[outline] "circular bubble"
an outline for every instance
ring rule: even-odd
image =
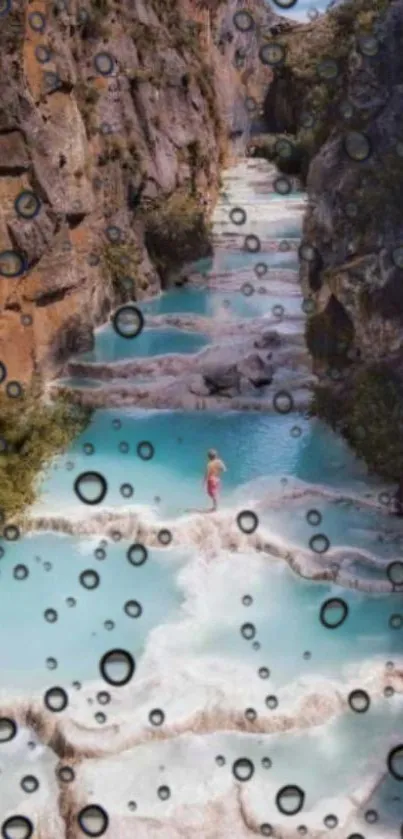
[[[330,546],[330,542],[328,538],[325,534],[314,534],[309,541],[309,546],[312,551],[319,554],[324,554],[329,550]]]
[[[137,447],[137,453],[140,458],[147,461],[153,458],[155,453],[154,446],[150,442],[146,441],[141,441]]]
[[[289,9],[293,8],[296,4],[298,0],[273,0],[276,6],[277,6],[282,9]]]
[[[256,629],[253,623],[244,623],[241,627],[240,631],[243,637],[247,640],[251,640],[255,637],[256,633]]]
[[[120,490],[121,495],[125,498],[129,498],[133,496],[134,490],[131,484],[126,483],[121,485]]]
[[[119,227],[114,225],[110,225],[106,230],[106,235],[110,242],[114,244],[122,242],[123,237],[122,232]]]
[[[142,331],[144,324],[144,317],[141,311],[136,306],[127,304],[120,307],[115,313],[112,319],[113,328],[121,338],[132,339],[138,336]]]
[[[100,806],[95,804],[91,804],[83,808],[79,813],[77,817],[78,823],[84,834],[90,837],[99,837],[105,833],[108,827],[109,821],[108,813]]]
[[[17,215],[24,219],[32,220],[39,213],[41,205],[39,198],[37,197],[35,193],[29,190],[24,190],[19,194],[15,200],[14,205]]]
[[[285,313],[284,307],[280,304],[277,304],[272,307],[272,313],[274,317],[278,319],[282,319]]]
[[[394,695],[394,691],[393,687],[389,686],[386,686],[384,690],[384,696],[387,698],[389,698]]]
[[[294,405],[292,396],[288,391],[284,390],[280,390],[274,395],[273,400],[273,405],[276,411],[281,414],[286,414],[290,413],[293,409]]]
[[[29,25],[33,31],[40,33],[44,32],[46,28],[46,20],[45,16],[40,12],[33,12],[28,15],[28,21]]]
[[[245,10],[243,10],[236,13],[233,17],[233,22],[236,29],[241,32],[247,32],[253,30],[255,24],[253,18],[251,14]]]
[[[291,429],[290,433],[293,438],[299,438],[302,434],[302,429],[298,426],[293,426]]]
[[[268,769],[272,767],[272,762],[270,758],[268,757],[264,757],[263,759],[262,757],[261,763],[263,768]]]
[[[367,823],[372,824],[376,823],[378,821],[379,817],[377,811],[373,809],[370,809],[365,812],[365,819]]]
[[[396,560],[388,564],[386,571],[388,578],[392,584],[394,586],[398,587],[403,585],[403,561]]]
[[[154,726],[159,726],[163,724],[165,720],[165,716],[164,712],[160,709],[152,709],[154,710],[150,711],[149,718],[150,723]]]
[[[277,709],[278,705],[278,700],[276,696],[274,695],[268,695],[265,699],[265,703],[267,707],[271,710]]]
[[[74,780],[75,776],[74,769],[70,766],[66,765],[58,768],[57,771],[57,775],[60,781],[64,783],[70,783]]]
[[[255,234],[250,234],[245,237],[244,244],[244,249],[249,252],[253,253],[257,253],[260,249],[261,246],[259,238]]]
[[[74,490],[79,499],[84,503],[90,505],[100,504],[104,499],[107,493],[107,482],[103,475],[94,471],[89,471],[80,474],[74,482]]]
[[[11,0],[0,0],[0,19],[4,17],[8,14],[11,9],[12,4]]]
[[[16,735],[17,731],[17,726],[14,720],[10,718],[6,717],[0,717],[0,744],[3,743],[8,742],[13,739]]]
[[[398,781],[403,781],[403,743],[398,743],[400,744],[389,752],[387,760],[387,766],[391,775]]]
[[[257,277],[261,277],[265,275],[267,272],[267,265],[264,263],[257,263],[254,268],[255,273]]]
[[[344,148],[348,156],[353,160],[359,162],[365,161],[371,156],[371,145],[367,136],[361,132],[355,131],[351,131],[346,136],[344,140]]]
[[[260,832],[262,836],[268,837],[272,836],[273,832],[272,826],[271,825],[267,823],[263,823],[260,827]]]
[[[122,453],[128,453],[130,448],[129,444],[125,441],[121,441],[119,444],[119,451]]]
[[[108,704],[111,700],[111,698],[110,694],[106,691],[99,691],[97,695],[97,700],[99,704],[104,705]]]
[[[324,818],[324,822],[325,826],[329,829],[334,829],[338,824],[338,820],[336,816],[332,814],[329,814]]]
[[[15,579],[20,580],[24,580],[28,577],[29,573],[29,572],[28,568],[24,565],[22,564],[18,564],[20,565],[15,566],[13,570],[13,575]]]
[[[107,52],[100,52],[95,55],[94,60],[94,66],[96,70],[100,75],[105,76],[110,76],[114,69],[114,58]]]
[[[315,115],[309,112],[305,111],[301,113],[300,122],[300,123],[302,127],[306,129],[310,129],[313,128],[317,120],[316,119]]]
[[[285,49],[281,44],[274,42],[270,42],[272,43],[267,43],[260,47],[259,52],[259,58],[262,64],[269,66],[277,66],[283,63],[285,58]]]
[[[398,246],[400,247],[395,248],[392,253],[392,259],[395,266],[399,268],[403,268],[403,246]]]
[[[16,251],[12,250],[5,250],[0,253],[0,276],[7,278],[14,278],[20,276],[24,271],[26,266],[25,261],[22,255]]]
[[[130,563],[135,566],[139,566],[143,565],[146,561],[148,557],[148,550],[143,544],[139,543],[133,543],[129,548],[126,555]]]
[[[262,667],[258,669],[258,674],[261,679],[265,679],[269,678],[270,674],[270,670],[266,667]]]
[[[252,284],[247,282],[243,284],[241,288],[241,292],[244,296],[248,297],[253,295],[254,293],[254,288]]]
[[[358,50],[362,55],[372,57],[376,55],[379,51],[379,42],[377,38],[373,35],[369,34],[364,34],[357,37],[357,46]]]
[[[233,224],[238,225],[243,225],[247,219],[247,215],[244,209],[240,207],[234,207],[230,212],[230,218]]]
[[[8,541],[17,541],[20,536],[20,531],[17,525],[7,525],[3,531],[3,537]]]
[[[290,140],[282,138],[276,141],[274,149],[276,155],[283,159],[291,159],[295,151],[295,147]]]
[[[216,756],[215,760],[218,766],[224,766],[226,762],[225,759],[225,757],[221,755],[217,755],[219,756]]]
[[[232,770],[235,778],[240,781],[244,782],[249,781],[252,777],[254,773],[254,765],[250,759],[246,758],[238,758],[233,764]]]
[[[67,707],[68,703],[68,696],[65,690],[61,687],[56,686],[48,689],[44,696],[44,703],[47,708],[51,711],[57,713],[63,711]]]
[[[83,446],[84,453],[87,455],[91,455],[94,453],[95,449],[94,445],[91,443],[86,442]]]
[[[52,657],[48,657],[46,660],[46,665],[48,669],[52,670],[57,669],[57,661],[56,659]]]
[[[403,615],[401,614],[392,614],[389,620],[389,624],[390,628],[395,629],[397,630],[402,628],[403,624]]]
[[[252,605],[253,602],[253,598],[249,595],[244,595],[242,598],[242,603],[244,606],[248,606]]]
[[[362,689],[358,689],[351,691],[348,697],[348,702],[352,710],[358,713],[365,713],[369,709],[370,705],[370,698],[367,692]]]
[[[115,625],[113,621],[109,620],[108,620],[104,622],[104,626],[107,631],[111,631],[113,630]]]
[[[26,793],[30,794],[35,792],[39,787],[39,781],[34,775],[28,775],[23,777],[20,784],[22,788]]]
[[[58,614],[56,610],[50,608],[50,609],[45,610],[44,615],[45,620],[50,623],[55,623],[58,619]]]
[[[251,708],[249,708],[245,710],[245,718],[249,720],[248,721],[252,722],[256,721],[257,717],[257,713],[255,709]]]
[[[290,816],[296,815],[303,807],[305,798],[305,794],[299,786],[295,785],[286,785],[280,789],[276,796],[276,805],[282,814]]]
[[[334,59],[330,58],[326,58],[320,62],[317,66],[317,73],[319,77],[325,80],[334,80],[339,74],[339,68],[338,64]]]
[[[105,723],[107,719],[106,715],[102,712],[96,712],[94,716],[95,719],[97,723],[102,724],[104,724]]]
[[[105,653],[101,659],[99,666],[101,674],[104,679],[107,683],[118,687],[126,685],[131,679],[135,671],[135,662],[133,657],[128,651],[120,649],[114,649]]]
[[[18,381],[9,381],[6,386],[6,392],[9,398],[17,399],[21,397],[23,393],[23,389],[21,385]]]
[[[172,542],[173,537],[171,532],[167,529],[162,529],[158,532],[157,536],[158,540],[162,545],[167,546]]]
[[[38,62],[38,63],[45,64],[49,62],[51,58],[51,53],[49,49],[44,45],[38,45],[35,49],[35,56]]]
[[[26,816],[20,815],[13,815],[3,822],[1,830],[3,839],[29,839],[33,836],[34,828],[33,823]]]
[[[169,799],[171,794],[170,791],[169,787],[165,785],[163,785],[158,788],[157,792],[158,796],[161,800],[167,800]]]
[[[254,511],[248,510],[243,510],[238,514],[236,519],[239,529],[246,534],[249,535],[255,532],[259,525],[259,521],[258,517]]]
[[[333,629],[337,628],[342,625],[347,617],[349,611],[347,603],[340,598],[328,598],[322,605],[320,611],[320,621],[326,628]]]
[[[79,579],[81,585],[88,590],[92,590],[98,587],[100,583],[100,579],[99,574],[95,571],[91,569],[87,569],[80,574]]]
[[[283,195],[288,195],[292,190],[292,186],[291,182],[288,177],[282,176],[278,176],[275,180],[273,184],[274,189],[278,194]]]
[[[300,246],[298,251],[299,257],[302,261],[312,262],[317,262],[319,258],[319,254],[316,248],[306,243]]]
[[[142,614],[142,607],[139,602],[134,600],[130,600],[125,603],[124,608],[124,613],[131,618],[139,618]]]
[[[95,548],[94,555],[96,559],[101,561],[105,559],[107,555],[105,549],[101,547]]]

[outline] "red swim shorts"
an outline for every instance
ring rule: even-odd
[[[208,478],[207,483],[207,492],[210,497],[214,499],[215,499],[220,487],[220,479],[214,476],[212,476]]]

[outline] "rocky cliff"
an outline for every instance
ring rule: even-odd
[[[117,302],[155,292],[181,261],[208,253],[209,242],[207,222],[231,134],[243,129],[249,116],[244,97],[249,94],[249,106],[261,78],[266,84],[271,71],[261,64],[258,76],[247,71],[257,60],[256,37],[233,23],[235,12],[251,5],[234,0],[229,4],[194,0],[83,0],[57,0],[53,6],[40,0],[6,0],[0,10],[0,358],[9,379],[27,383],[36,371],[47,377],[58,371],[69,354],[91,347],[93,327],[103,321]],[[263,0],[252,5],[263,21],[268,16]]]
[[[390,477],[400,477],[403,469],[403,292],[403,248],[401,212],[403,181],[403,1],[391,3],[382,0],[362,0],[337,4],[328,14],[304,26],[295,26],[276,40],[283,53],[277,75],[266,97],[266,118],[269,129],[283,138],[282,146],[274,136],[265,146],[270,154],[289,150],[278,162],[287,168],[292,160],[305,181],[309,200],[301,252],[301,274],[305,295],[311,299],[306,337],[320,381],[316,399],[316,410],[344,431],[350,441],[371,467]]]

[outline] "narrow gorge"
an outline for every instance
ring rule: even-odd
[[[367,133],[354,121],[345,132],[336,113],[343,84],[371,76],[374,101],[387,108],[392,60],[399,97],[399,66],[389,38],[399,40],[401,0],[386,13],[379,0],[315,11],[309,23],[278,16],[265,2],[95,1],[81,6],[59,0],[52,9],[38,0],[25,5],[0,3],[3,74],[0,83],[1,205],[0,422],[0,504],[3,518],[0,545],[0,827],[4,839],[162,839],[249,839],[253,836],[295,839],[397,839],[402,833],[403,562],[401,519],[391,515],[395,473],[372,461],[368,447],[377,399],[357,387],[380,360],[390,368],[398,348],[380,339],[395,321],[377,307],[378,335],[356,309],[356,294],[371,298],[370,278],[380,283],[378,267],[397,246],[398,227],[375,264],[374,251],[351,251],[361,206],[352,195]],[[210,514],[203,480],[208,450],[214,447],[226,465],[217,512]],[[345,423],[346,399],[352,403],[362,449]],[[368,85],[362,94],[371,120]],[[385,92],[375,87],[384,71]]]

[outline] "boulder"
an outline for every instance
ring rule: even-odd
[[[264,349],[274,347],[279,347],[281,344],[281,337],[277,332],[272,330],[268,330],[261,335],[254,343],[254,347],[257,349]]]
[[[274,374],[274,370],[273,366],[265,361],[257,354],[251,354],[237,365],[238,372],[252,384],[258,388],[271,384]]]
[[[212,363],[202,369],[202,373],[203,379],[205,384],[209,390],[210,395],[217,394],[222,392],[234,390],[239,392],[240,386],[241,375],[235,364],[221,363]]]

